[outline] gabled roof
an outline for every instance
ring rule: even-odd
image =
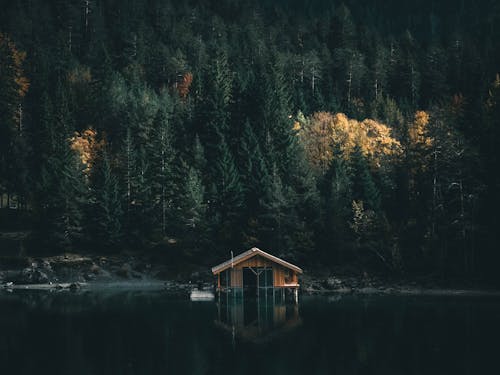
[[[279,258],[254,247],[249,250],[242,253],[235,257],[212,268],[213,274],[217,274],[242,262],[253,257],[258,255],[268,259],[287,268],[291,269],[299,273],[303,273],[302,269],[297,266],[283,260]]]

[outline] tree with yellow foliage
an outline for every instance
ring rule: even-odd
[[[357,146],[368,160],[371,166],[376,169],[382,166],[383,160],[396,157],[402,153],[401,143],[391,135],[392,131],[390,127],[374,120],[368,119],[361,121],[350,119],[343,113],[334,114],[327,112],[318,112],[306,119],[303,115],[299,114],[295,127],[304,146],[308,160],[320,173],[325,173],[334,157],[333,152],[334,147],[338,148],[342,157],[349,159]]]
[[[428,135],[428,127],[430,118],[428,113],[424,111],[417,111],[414,117],[414,121],[410,125],[408,130],[409,146],[411,148],[429,149],[433,145],[433,140]]]
[[[97,131],[91,127],[80,132],[75,132],[74,136],[70,139],[71,143],[71,149],[76,152],[79,157],[81,162],[85,169],[84,170],[85,174],[89,174],[95,161],[96,155],[98,151],[102,148],[104,144],[104,140],[97,140]]]
[[[417,111],[414,116],[414,120],[409,125],[408,129],[406,149],[409,178],[409,183],[410,195],[418,195],[418,184],[417,180],[420,173],[425,172],[428,166],[431,155],[431,151],[434,141],[429,134],[429,129],[430,117],[428,113],[424,111]]]

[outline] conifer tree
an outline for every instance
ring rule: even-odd
[[[27,54],[18,49],[11,39],[0,31],[0,193],[17,194],[19,198],[24,192],[26,185],[26,168],[24,160],[28,151],[24,139],[24,123],[23,100],[29,88],[29,82],[23,71],[23,63]]]
[[[381,205],[380,193],[375,183],[366,159],[360,147],[356,145],[351,156],[352,160],[351,161],[353,172],[353,199],[365,202],[366,208],[370,209],[376,212],[379,212]]]
[[[282,255],[286,254],[290,257],[296,257],[309,250],[314,249],[314,242],[312,238],[313,234],[304,219],[297,210],[297,194],[292,188],[283,184],[278,172],[278,167],[274,165],[270,174],[270,185],[266,192],[267,194],[261,201],[262,210],[258,217],[258,219],[262,226],[259,232],[262,239],[262,243],[270,248],[277,249],[278,254]]]
[[[210,208],[214,227],[222,243],[228,245],[237,245],[239,238],[241,212],[243,201],[243,190],[241,185],[240,178],[233,156],[224,138],[221,138],[218,147],[217,159],[215,161],[213,182],[212,189],[210,193]]]
[[[245,228],[245,241],[247,246],[254,246],[259,245],[262,240],[263,224],[260,220],[260,216],[268,209],[262,204],[270,194],[271,184],[267,166],[262,154],[257,138],[254,133],[252,127],[247,118],[241,139],[241,144],[239,150],[238,161],[240,166],[242,186],[244,194]]]
[[[170,120],[171,104],[169,96],[165,92],[161,100],[161,104],[153,124],[152,137],[147,152],[151,161],[151,177],[149,183],[151,185],[153,204],[154,204],[155,220],[158,224],[162,235],[164,235],[167,227],[167,222],[171,217],[171,211],[174,185],[173,170],[173,162],[175,157]]]
[[[202,99],[199,122],[202,123],[202,128],[199,129],[199,133],[202,137],[208,159],[215,160],[218,156],[218,142],[221,136],[226,137],[226,142],[231,141],[227,139],[228,131],[230,125],[229,120],[229,106],[232,94],[232,86],[233,76],[229,69],[227,54],[223,46],[217,46],[206,76],[206,85],[207,95]],[[212,167],[212,174],[216,173]]]
[[[269,176],[267,167],[265,162],[257,139],[248,120],[247,119],[241,139],[241,145],[239,151],[239,162],[240,166],[242,183],[245,194],[245,200],[246,206],[250,211],[257,210],[259,201],[265,194],[267,188],[269,188]]]
[[[123,233],[122,228],[123,213],[121,204],[122,202],[118,185],[118,181],[112,168],[110,158],[105,146],[99,154],[93,168],[91,178],[91,205],[87,211],[91,239],[97,244],[108,250],[113,250],[114,246],[118,245],[122,239]]]
[[[260,143],[267,159],[276,164],[280,175],[287,176],[289,173],[290,160],[294,157],[294,148],[295,144],[294,134],[292,129],[290,96],[283,72],[283,63],[277,55],[273,64],[266,73],[265,95],[266,99],[264,107],[264,115],[261,133]]]
[[[210,244],[208,233],[205,190],[200,172],[194,167],[190,167],[181,160],[182,172],[182,179],[178,186],[179,188],[175,195],[174,202],[176,208],[175,213],[175,225],[176,231],[175,235],[180,238],[183,249],[189,254],[195,254],[200,252]]]
[[[45,126],[52,128],[46,133],[49,138],[45,140],[47,156],[41,167],[41,177],[39,185],[39,190],[44,198],[41,204],[39,231],[38,235],[42,236],[42,242],[60,249],[70,248],[77,243],[82,233],[83,206],[86,199],[86,190],[83,177],[83,166],[70,146],[69,132],[72,127],[66,92],[63,84],[59,83],[57,91],[57,103],[53,118],[46,108],[45,120],[53,121]]]
[[[331,164],[331,182],[329,187],[330,191],[326,207],[327,207],[326,220],[327,226],[325,231],[328,239],[333,245],[326,248],[336,250],[334,254],[326,254],[330,258],[335,255],[338,256],[337,260],[341,262],[344,258],[344,250],[349,246],[348,242],[349,238],[349,231],[347,225],[351,216],[351,206],[353,199],[352,192],[351,171],[346,161],[338,149],[335,153],[336,155]]]

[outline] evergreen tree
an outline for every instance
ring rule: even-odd
[[[353,200],[352,193],[351,170],[338,149],[334,158],[331,164],[331,177],[329,189],[329,196],[327,202],[326,225],[325,232],[329,243],[325,248],[328,252],[327,256],[331,259],[336,255],[337,261],[340,262],[345,259],[346,250],[349,246],[349,232],[348,223],[351,216],[351,205]],[[333,254],[329,253],[332,249],[336,252]]]
[[[183,170],[182,183],[179,184],[180,189],[176,192],[175,200],[176,212],[175,210],[176,219],[175,223],[176,231],[176,235],[181,239],[181,243],[183,247],[188,254],[195,254],[199,253],[210,244],[208,233],[205,196],[205,189],[202,181],[201,174],[196,168],[187,166],[184,162],[181,162]]]
[[[233,156],[224,138],[221,138],[218,147],[218,156],[215,161],[213,182],[212,189],[210,193],[210,204],[209,209],[212,216],[212,225],[222,245],[229,246],[237,246],[240,235],[240,227],[241,211],[243,203],[243,190],[241,185],[240,178]]]
[[[206,74],[207,81],[205,84],[207,91],[207,95],[200,104],[201,108],[201,117],[198,121],[202,124],[199,134],[203,135],[203,139],[208,159],[213,160],[218,157],[218,144],[220,137],[228,135],[229,123],[229,107],[232,91],[232,75],[229,69],[227,53],[223,46],[216,46],[215,52]],[[216,173],[213,169],[211,173]]]
[[[289,166],[289,162],[293,156],[295,143],[294,134],[292,129],[290,96],[283,72],[283,63],[278,56],[266,73],[265,97],[264,114],[262,129],[260,133],[259,142],[265,152],[265,157],[276,165],[281,176],[290,176]]]
[[[18,198],[25,193],[26,181],[26,169],[25,160],[28,150],[24,138],[24,122],[23,99],[29,89],[29,82],[23,71],[23,64],[26,54],[18,50],[11,39],[0,31],[0,194],[17,194]]]
[[[69,129],[72,128],[66,93],[63,84],[58,84],[57,99],[58,99],[54,116],[50,115],[50,104],[46,103],[44,120],[53,122],[44,124],[49,128],[47,134],[48,138],[42,141],[46,146],[46,157],[41,167],[41,176],[39,186],[40,196],[43,197],[39,218],[38,233],[45,245],[52,245],[59,249],[71,248],[79,240],[82,233],[83,206],[86,198],[86,190],[83,177],[83,166],[70,146]]]
[[[241,174],[241,179],[244,192],[245,226],[245,242],[248,247],[259,245],[262,240],[261,235],[264,230],[263,225],[259,219],[266,209],[263,205],[263,202],[269,195],[271,187],[271,182],[266,164],[264,159],[257,139],[248,120],[247,119],[241,139],[238,158]]]
[[[367,208],[379,213],[381,206],[381,202],[380,193],[375,183],[367,161],[360,147],[356,145],[351,156],[351,162],[353,173],[353,177],[352,181],[353,185],[352,189],[353,193],[353,199],[358,200],[365,202]]]
[[[154,206],[155,220],[158,224],[162,235],[165,235],[168,220],[171,219],[171,209],[173,197],[174,182],[173,173],[173,162],[175,157],[170,120],[171,105],[169,95],[163,94],[161,107],[159,109],[153,124],[152,137],[147,154],[149,155],[151,166],[151,177],[149,181]]]
[[[245,200],[246,206],[253,214],[258,208],[259,201],[265,194],[270,182],[267,167],[265,162],[257,139],[248,120],[247,119],[241,139],[241,143],[239,155],[239,161],[241,173],[241,179],[245,194]]]
[[[123,237],[122,227],[123,211],[122,211],[120,194],[118,186],[118,181],[112,168],[107,149],[103,148],[99,154],[93,168],[91,178],[91,196],[90,200],[92,203],[87,211],[91,238],[93,239],[93,243],[98,244],[109,251],[119,244]]]

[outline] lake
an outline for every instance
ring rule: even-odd
[[[363,296],[355,295],[320,297],[302,297],[298,305],[273,303],[272,299],[255,301],[193,302],[158,291],[122,291],[105,290],[72,292],[0,291],[0,374],[299,374],[500,374],[500,298],[488,297]]]

